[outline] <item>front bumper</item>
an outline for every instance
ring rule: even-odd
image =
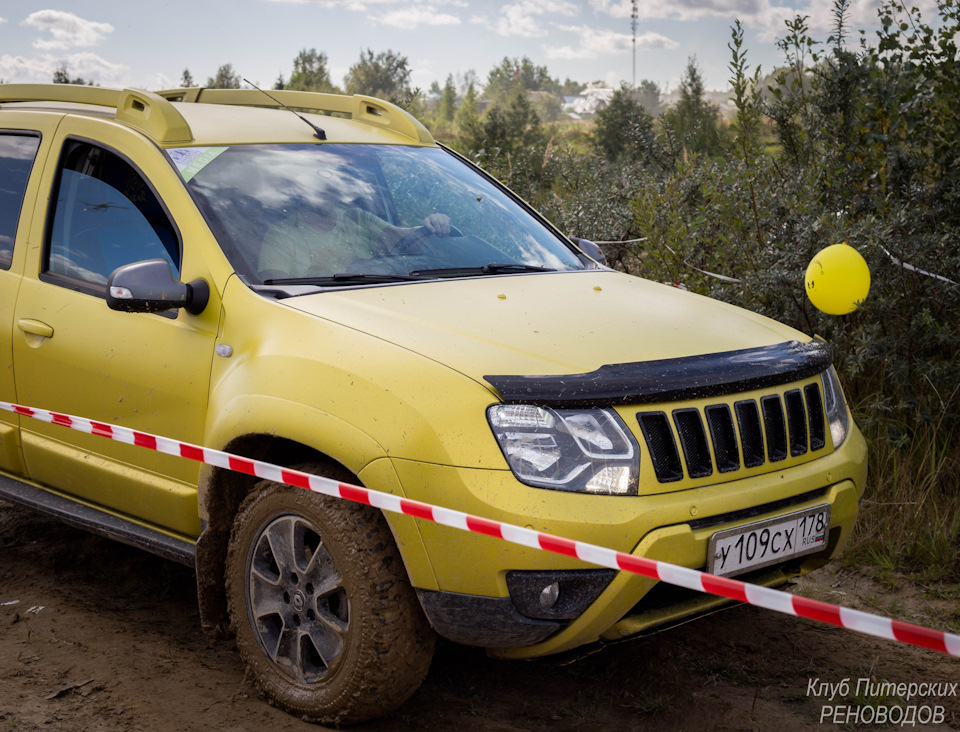
[[[862,436],[855,426],[841,448],[817,460],[741,480],[665,493],[627,497],[581,495],[532,488],[519,484],[508,471],[476,470],[400,460],[393,461],[397,476],[408,497],[495,520],[691,568],[705,569],[708,542],[715,532],[826,503],[831,506],[831,527],[826,550],[758,573],[756,580],[771,585],[823,565],[838,553],[850,537],[866,479],[866,447]],[[622,638],[713,606],[718,600],[706,596],[643,604],[658,582],[620,571],[590,605],[573,620],[546,621],[521,614],[523,604],[510,596],[507,579],[509,572],[562,572],[591,569],[591,565],[569,558],[418,520],[393,526],[401,546],[421,542],[437,583],[421,592],[422,605],[438,631],[456,641],[494,648],[497,655],[520,658],[560,652],[595,640]],[[404,536],[416,529],[418,536]]]

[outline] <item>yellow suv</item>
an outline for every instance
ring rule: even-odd
[[[433,140],[425,128],[401,109],[377,99],[283,91],[180,89],[157,93],[64,85],[0,85],[0,338],[6,362],[0,372],[0,399],[85,417],[301,469],[409,498],[722,575],[775,586],[829,561],[850,535],[866,480],[864,439],[851,420],[825,343],[735,307],[610,270],[590,242],[568,239],[494,180]],[[386,713],[412,694],[428,670],[436,634],[510,658],[532,657],[629,636],[710,609],[723,602],[639,577],[354,504],[5,413],[0,418],[0,496],[195,567],[203,625],[212,635],[234,633],[245,663],[274,702],[308,719],[344,724]]]

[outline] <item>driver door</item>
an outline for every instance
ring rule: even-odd
[[[198,317],[181,310],[157,314],[112,312],[105,303],[105,281],[114,268],[133,261],[164,259],[177,277],[187,265],[195,278],[203,263],[183,252],[183,238],[163,199],[189,202],[175,173],[157,148],[130,133],[130,146],[106,147],[65,131],[69,118],[65,119],[53,149],[60,152],[60,161],[49,181],[49,212],[37,211],[31,251],[16,304],[13,356],[18,400],[24,404],[202,444],[211,364],[220,304],[216,296]],[[189,537],[200,534],[196,494],[200,464],[34,420],[22,420],[23,450],[29,476],[39,483],[135,519]],[[94,120],[77,120],[77,126],[94,125]],[[148,179],[136,161],[152,173]]]

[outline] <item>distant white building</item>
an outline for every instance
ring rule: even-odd
[[[599,84],[589,84],[586,89],[577,96],[565,97],[563,111],[575,117],[591,116],[604,109],[608,106],[616,90]]]

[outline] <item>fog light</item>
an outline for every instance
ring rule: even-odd
[[[610,569],[586,569],[582,570],[512,570],[507,572],[506,581],[510,597],[519,613],[527,618],[547,620],[572,620],[580,616],[610,583],[618,572]]]
[[[539,599],[539,603],[542,609],[547,610],[553,608],[557,601],[559,596],[559,584],[555,582],[543,588],[540,594]]]

